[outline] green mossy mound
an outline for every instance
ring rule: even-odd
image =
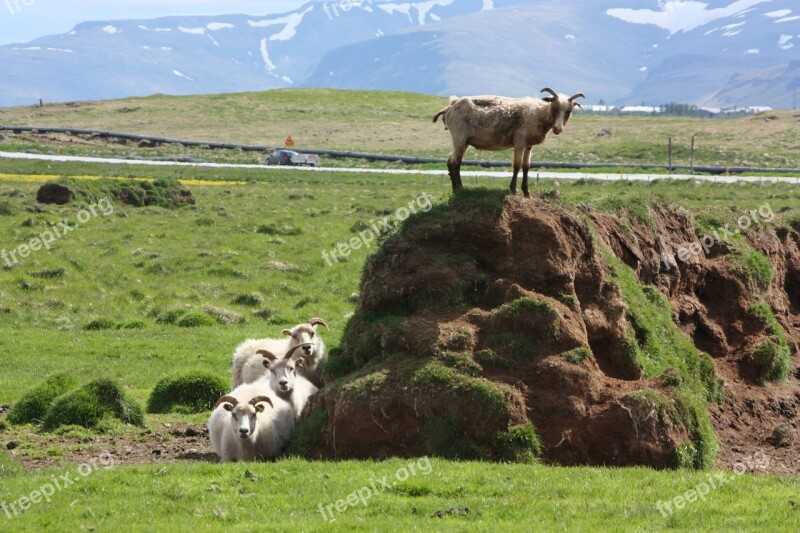
[[[150,396],[147,407],[147,413],[167,413],[174,412],[186,414],[210,411],[213,407],[217,399],[228,392],[228,383],[219,376],[205,372],[196,371],[164,378],[157,383]]]
[[[9,422],[15,424],[38,424],[42,422],[50,407],[57,398],[79,386],[79,380],[72,375],[64,372],[60,372],[48,376],[43,382],[26,392],[19,401],[12,405],[7,416]]]
[[[113,418],[125,423],[144,427],[144,417],[140,406],[133,401],[127,398],[119,384],[109,379],[100,379],[88,383],[57,398],[52,404],[45,415],[41,428],[46,431],[52,431],[62,426],[75,425],[90,428],[95,428],[106,419]]]
[[[114,208],[100,202],[114,200],[133,207],[156,206],[170,209],[195,204],[195,200],[190,190],[174,179],[140,180],[107,179],[89,180],[78,180],[67,178],[60,179],[43,184],[37,193],[37,201],[41,203],[62,205],[77,200],[90,204],[97,204],[100,209],[98,213],[106,215]]]

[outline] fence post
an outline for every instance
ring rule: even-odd
[[[691,140],[691,175],[694,175],[694,163],[695,143],[695,135],[692,135]]]

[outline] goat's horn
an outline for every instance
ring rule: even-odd
[[[268,403],[271,407],[274,407],[272,400],[269,397],[265,396],[258,396],[251,399],[249,403],[254,406],[255,406],[259,403],[264,402]]]
[[[546,87],[542,89],[541,88],[540,92],[545,92],[549,93],[553,96],[557,98],[558,98],[558,94],[552,89],[548,87]]]
[[[326,329],[326,330],[330,331],[330,329],[326,321],[321,318],[317,317],[315,317],[308,320],[308,324],[312,326],[321,325],[323,325]]]
[[[584,98],[585,100],[586,96],[581,92],[579,92],[572,96],[568,99],[569,102],[573,102],[576,98]]]
[[[235,397],[227,395],[219,398],[216,403],[214,409],[215,409],[224,403],[230,403],[234,406],[238,405],[238,401]]]
[[[256,351],[256,354],[271,359],[277,359],[278,357],[274,354],[267,350],[261,349]]]
[[[302,344],[299,344],[293,347],[285,354],[284,359],[290,359],[294,352],[299,348],[300,348],[308,346],[312,346],[312,343],[306,343]]]

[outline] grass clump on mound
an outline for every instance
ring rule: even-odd
[[[171,209],[187,205],[193,205],[195,200],[190,190],[179,183],[177,179],[135,180],[105,179],[91,180],[77,180],[66,178],[61,178],[57,180],[45,183],[43,187],[53,184],[68,188],[72,197],[90,203],[95,203],[105,199],[113,199],[134,207],[157,206]]]
[[[783,381],[788,377],[791,367],[791,348],[782,328],[769,305],[761,300],[749,309],[749,313],[757,319],[763,322],[770,337],[757,346],[753,351],[750,356],[757,367],[758,377],[761,381]]]
[[[166,413],[175,412],[185,414],[205,412],[212,409],[217,399],[228,392],[228,385],[225,380],[216,375],[205,372],[196,371],[180,375],[164,378],[157,383],[148,401],[147,412],[152,413]]]
[[[673,425],[682,425],[689,433],[690,439],[676,450],[672,466],[703,469],[712,466],[719,447],[707,407],[708,402],[721,402],[724,392],[722,383],[709,356],[698,351],[692,342],[675,325],[672,318],[672,311],[665,297],[656,289],[640,285],[635,274],[630,268],[608,251],[602,251],[603,256],[611,267],[613,282],[617,284],[628,308],[625,315],[635,333],[630,346],[632,360],[642,371],[644,379],[668,373],[670,391],[668,396],[654,390],[639,394],[635,393],[628,401],[646,403],[657,412],[664,422]]]
[[[42,429],[46,431],[51,431],[65,425],[76,425],[88,428],[96,427],[106,418],[116,418],[125,423],[144,427],[144,417],[140,406],[126,397],[120,385],[110,379],[100,379],[89,383],[57,398],[50,407],[43,420]]]
[[[79,382],[77,378],[65,372],[60,372],[51,375],[38,385],[27,391],[20,400],[11,407],[7,418],[12,424],[40,423],[55,399],[79,386]]]

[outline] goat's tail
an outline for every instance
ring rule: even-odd
[[[434,114],[433,121],[435,123],[437,122],[439,117],[444,115],[446,112],[448,108],[444,108],[435,115]],[[445,120],[443,117],[443,123],[444,121],[446,126],[446,124]]]

